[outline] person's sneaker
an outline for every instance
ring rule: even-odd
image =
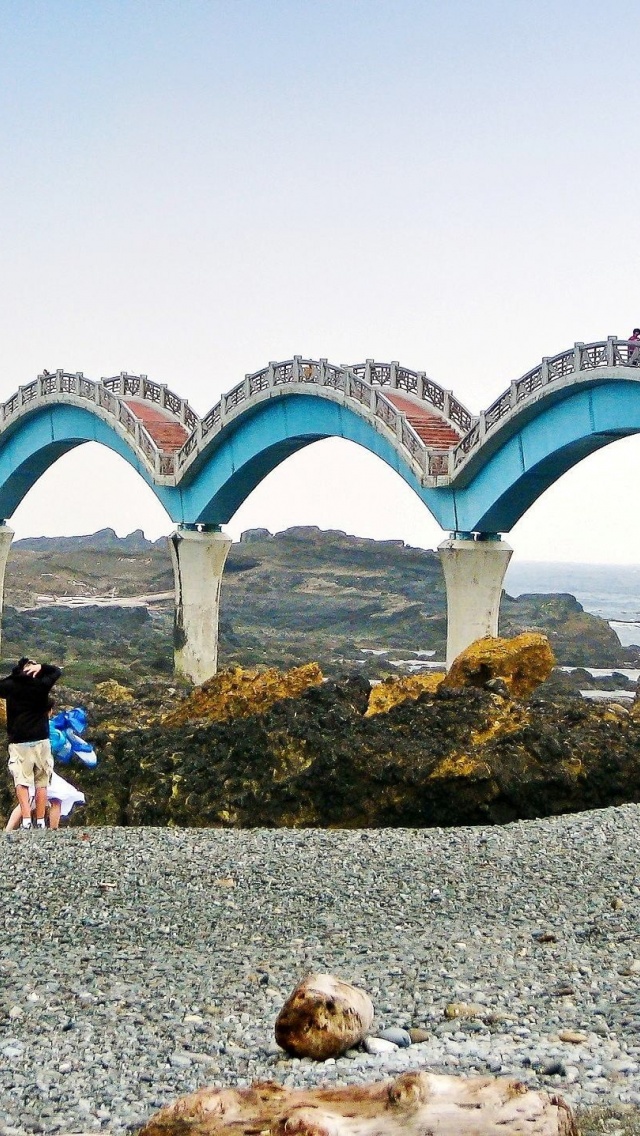
[[[32,823],[30,819],[23,819],[21,823],[21,830],[25,831],[27,830],[31,830],[32,826]]]

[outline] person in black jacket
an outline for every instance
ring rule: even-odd
[[[21,812],[23,829],[31,829],[31,808],[29,798],[29,787],[33,785],[35,790],[36,827],[45,828],[44,818],[47,800],[47,790],[53,769],[53,761],[49,739],[49,696],[51,689],[62,673],[55,665],[39,664],[25,657],[21,659],[8,676],[0,680],[0,698],[6,699],[9,770],[12,775]]]

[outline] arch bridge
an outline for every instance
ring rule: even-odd
[[[342,365],[297,356],[248,375],[201,418],[185,399],[144,375],[123,374],[98,380],[62,370],[41,374],[0,405],[0,584],[13,534],[6,521],[45,470],[64,453],[87,441],[98,441],[121,455],[146,480],[177,526],[170,539],[176,584],[175,652],[177,669],[199,682],[216,671],[220,583],[230,540],[220,530],[263,478],[292,453],[324,437],[343,437],[372,451],[400,474],[451,537],[440,545],[448,596],[448,661],[478,635],[496,633],[502,582],[512,550],[500,539],[555,480],[584,457],[620,437],[640,431],[640,343],[610,337],[605,341],[581,344],[543,361],[515,382],[478,416],[423,372],[410,370],[397,362]]]

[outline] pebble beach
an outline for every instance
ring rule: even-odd
[[[10,1136],[31,1132],[135,1131],[155,1109],[203,1085],[246,1085],[254,1079],[274,1079],[292,1086],[363,1082],[415,1068],[452,1073],[513,1075],[533,1086],[561,1092],[575,1106],[640,1104],[640,886],[637,863],[640,806],[628,806],[488,828],[352,831],[99,828],[4,834],[0,842],[0,1133]],[[274,1043],[273,1026],[278,1010],[299,979],[311,970],[328,971],[367,990],[377,1010],[374,1034],[390,1028],[423,1030],[424,1040],[379,1054],[358,1050],[322,1064],[288,1058]]]

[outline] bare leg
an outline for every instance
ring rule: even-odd
[[[36,820],[44,820],[47,801],[47,786],[43,787],[36,787],[35,792],[35,804]]]
[[[13,810],[6,825],[5,831],[12,831],[16,829],[20,826],[22,814],[20,805],[18,803]]]
[[[21,811],[21,816],[23,820],[31,820],[31,807],[29,789],[27,786],[21,785],[16,785],[15,788],[19,806]]]
[[[49,826],[51,830],[58,829],[60,821],[61,811],[61,802],[54,799],[50,801],[49,818]]]

